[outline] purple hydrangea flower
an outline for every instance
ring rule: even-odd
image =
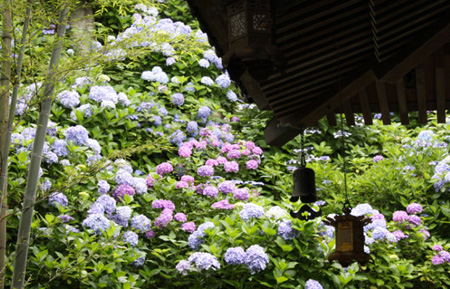
[[[105,211],[105,209],[103,205],[99,203],[96,203],[92,204],[92,205],[88,211],[88,214],[103,214]]]
[[[90,214],[82,223],[83,226],[91,229],[94,230],[97,235],[100,235],[110,227],[110,221],[102,214]]]
[[[150,239],[150,238],[154,238],[155,236],[155,235],[154,231],[150,229],[149,231],[148,231],[144,234],[145,238]]]
[[[421,205],[417,203],[411,203],[411,204],[407,206],[407,212],[410,214],[421,213],[423,209]]]
[[[444,263],[445,262],[443,258],[439,255],[434,255],[436,256],[433,256],[431,261],[433,265],[439,265]]]
[[[269,263],[269,256],[265,253],[263,248],[261,246],[257,245],[251,245],[246,251],[245,260],[244,258],[244,263],[248,268],[251,272],[251,274],[254,274],[261,271],[265,269],[267,264]]]
[[[156,227],[160,228],[161,229],[167,226],[170,221],[172,221],[173,217],[173,211],[169,209],[164,209],[160,216],[156,218],[154,223]]]
[[[224,256],[225,262],[228,264],[232,265],[236,265],[243,264],[245,259],[246,254],[242,247],[230,247],[232,248],[228,248]]]
[[[160,175],[163,175],[169,173],[173,171],[173,167],[170,163],[166,162],[164,162],[160,164],[156,167],[156,173]]]
[[[247,189],[246,188],[242,188],[234,191],[233,196],[235,199],[243,201],[247,201],[249,198],[249,193]]]
[[[179,222],[186,222],[187,220],[187,218],[185,214],[183,213],[177,213],[176,215],[175,213],[174,219]]]
[[[377,227],[373,230],[372,234],[372,238],[374,238],[376,240],[384,239],[389,232],[387,229],[381,227]]]
[[[68,204],[68,200],[66,196],[63,193],[59,192],[54,192],[56,193],[52,193],[49,198],[49,204],[56,207],[56,203],[58,203],[63,207],[67,206]]]
[[[227,153],[227,157],[230,159],[239,159],[241,156],[241,152],[238,150],[231,150]]]
[[[419,232],[423,234],[424,240],[426,240],[430,237],[430,233],[426,230],[424,229],[420,229]]]
[[[214,169],[213,167],[208,165],[206,165],[199,167],[197,170],[197,174],[201,176],[212,176],[214,173]]]
[[[393,234],[396,238],[399,242],[399,240],[407,238],[408,236],[404,234],[404,232],[400,230],[396,230],[398,231],[394,231]]]
[[[228,90],[226,94],[227,98],[231,101],[233,102],[238,100],[238,98],[236,94],[236,93],[231,90]]]
[[[439,253],[439,254],[444,261],[449,262],[450,262],[450,253],[446,251],[442,250]]]
[[[432,249],[435,251],[442,251],[443,249],[444,248],[440,245],[434,245]]]
[[[175,210],[175,206],[173,202],[169,200],[156,200],[152,202],[152,208],[159,209],[164,209]]]
[[[69,127],[66,131],[66,141],[73,141],[76,145],[81,146],[87,143],[88,138],[88,131],[84,127],[80,125],[77,125],[73,127]]]
[[[212,222],[207,222],[202,224],[198,227],[196,231],[195,231],[190,235],[188,239],[188,243],[191,249],[196,250],[198,250],[201,244],[205,242],[202,238],[207,234],[204,231],[204,230],[212,228],[215,226]]]
[[[198,132],[198,123],[195,121],[192,121],[188,122],[187,126],[187,130],[190,135],[194,137],[197,136]]]
[[[131,231],[127,231],[123,234],[123,238],[125,242],[129,243],[132,247],[136,247],[138,244],[138,235],[135,233]]]
[[[231,181],[225,181],[221,183],[218,186],[219,191],[220,191],[225,194],[234,193],[236,189],[235,184]]]
[[[69,215],[61,215],[57,217],[64,223],[74,220],[74,218]]]
[[[208,196],[212,198],[214,198],[218,195],[218,191],[219,192],[217,188],[211,185],[207,185],[203,190],[202,193],[203,195]]]
[[[196,266],[200,271],[212,269],[213,270],[220,269],[220,264],[215,256],[212,255],[208,253],[196,252],[195,252],[188,259],[191,264],[195,263]]]
[[[245,203],[243,209],[239,214],[242,220],[246,221],[250,219],[251,218],[259,218],[263,216],[264,215],[264,211],[263,207],[260,206],[253,203]]]
[[[409,216],[408,217],[408,222],[416,227],[417,226],[421,224],[421,218],[419,216],[415,215],[411,215]]]
[[[212,111],[208,106],[202,106],[204,107],[200,107],[198,111],[197,118],[200,118],[205,122],[207,118],[211,115]]]
[[[384,158],[382,155],[376,155],[373,159],[374,162],[376,163],[381,161],[385,159]]]
[[[92,86],[91,88],[90,86],[89,98],[99,103],[103,102],[104,101],[111,101],[115,104],[117,104],[118,100],[117,92],[115,91],[113,87],[109,86]]]
[[[132,228],[141,232],[146,232],[150,230],[151,230],[151,220],[149,219],[144,215],[136,215],[138,216],[134,216],[131,220],[131,226]]]
[[[181,225],[181,229],[184,231],[188,232],[189,233],[193,233],[196,229],[195,223],[193,222],[186,222]]]
[[[122,200],[124,198],[124,194],[125,195],[133,196],[135,193],[135,189],[132,187],[128,185],[122,184],[124,185],[119,185],[114,191],[112,194],[113,197],[118,201]]]

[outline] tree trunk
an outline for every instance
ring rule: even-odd
[[[0,289],[4,289],[5,283],[6,248],[7,241],[6,226],[7,220],[6,216],[8,207],[7,206],[7,182],[8,160],[12,131],[13,133],[13,127],[14,115],[16,108],[19,87],[21,75],[21,71],[29,22],[31,14],[31,6],[32,0],[29,0],[27,7],[22,34],[21,44],[16,66],[14,87],[9,110],[9,114],[7,127],[7,131],[4,138],[0,143],[1,147],[1,161],[0,184],[1,191],[0,222]]]
[[[81,54],[85,54],[89,49],[90,42],[94,39],[92,36],[95,28],[93,11],[91,5],[88,3],[81,2],[82,5],[74,9],[71,13],[70,20],[70,24],[72,32],[73,41],[75,50]]]
[[[27,183],[25,191],[19,228],[14,263],[12,283],[11,289],[24,288],[27,259],[29,244],[30,233],[37,187],[39,178],[39,171],[42,159],[42,155],[48,122],[51,110],[52,99],[55,83],[58,77],[56,72],[61,54],[66,28],[67,18],[69,10],[68,5],[64,5],[59,17],[59,22],[53,50],[51,57],[48,73],[45,83],[41,105],[41,110],[39,115],[38,124],[34,141],[32,155],[27,178]]]
[[[2,60],[1,67],[0,90],[0,144],[3,149],[3,143],[6,143],[6,133],[8,121],[9,96],[11,75],[11,41],[12,39],[11,34],[12,30],[11,7],[11,1],[9,0],[4,2],[3,12],[2,39]],[[3,182],[0,187],[1,196],[0,203],[1,203],[0,208],[0,289],[4,289],[4,282],[6,254],[6,219],[3,219],[3,212],[6,216],[7,203],[6,205],[6,182]],[[7,161],[8,155],[3,150],[0,151],[1,171],[1,176],[6,175],[6,171],[4,171],[4,166]]]

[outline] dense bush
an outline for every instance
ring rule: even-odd
[[[448,231],[450,175],[447,142],[448,125],[432,124],[408,130],[400,125],[384,126],[376,119],[373,126],[345,127],[346,137],[342,140],[342,132],[321,121],[320,128],[306,131],[308,167],[315,169],[320,202],[312,205],[327,214],[340,214],[345,200],[343,162],[347,162],[348,194],[353,207],[352,214],[370,218],[372,222],[366,226],[366,250],[372,258],[365,267],[354,263],[347,268],[326,260],[335,247],[333,228],[325,225],[320,218],[304,221],[291,218],[289,212],[303,205],[288,202],[292,189],[292,171],[299,163],[299,137],[279,149],[266,146],[261,133],[270,113],[258,111],[255,105],[244,103],[203,33],[177,20],[183,20],[183,14],[169,12],[172,6],[185,13],[187,5],[180,1],[168,1],[161,6],[135,5],[134,15],[120,16],[123,32],[96,43],[94,50],[112,60],[108,65],[88,68],[70,75],[58,88],[51,115],[38,194],[27,275],[29,288],[282,288],[450,288]],[[15,239],[20,216],[19,212],[38,110],[23,100],[17,114],[22,116],[13,136],[9,179],[10,211],[8,234],[10,242]],[[21,100],[31,99],[38,84],[30,84],[22,88]],[[11,277],[11,265],[15,244],[9,242],[7,278]],[[123,48],[143,52],[132,58]],[[110,26],[113,16],[109,14],[103,18]],[[70,61],[73,56],[70,51],[63,61]],[[163,17],[155,7],[164,7]],[[345,160],[341,149],[346,143]],[[193,22],[189,15],[185,22]]]

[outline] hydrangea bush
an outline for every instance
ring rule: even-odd
[[[93,44],[92,49],[111,59],[111,64],[81,71],[60,85],[53,107],[44,154],[28,270],[29,288],[342,288],[443,288],[450,286],[448,226],[442,219],[449,216],[450,162],[447,158],[447,126],[431,126],[409,131],[399,126],[384,127],[375,119],[372,127],[348,127],[345,134],[321,121],[319,129],[307,130],[307,162],[316,172],[316,182],[320,201],[311,206],[322,209],[324,215],[340,213],[344,201],[341,146],[342,134],[351,146],[347,151],[349,195],[353,207],[352,214],[369,218],[372,222],[365,227],[366,252],[370,252],[372,258],[365,267],[355,263],[346,268],[326,260],[334,249],[334,228],[325,225],[320,218],[304,221],[291,218],[290,211],[297,211],[303,204],[288,202],[292,191],[292,171],[299,166],[298,138],[285,145],[283,150],[267,147],[262,134],[263,126],[272,115],[260,111],[252,104],[243,103],[214,49],[207,42],[206,35],[190,22],[191,26],[182,22],[177,11],[187,12],[186,2],[173,1],[154,1],[154,6],[141,4],[131,7],[132,13],[123,19],[123,30]],[[36,108],[30,104],[27,111],[21,106],[17,114],[25,114],[13,133],[9,187],[12,194],[10,204],[12,208],[19,206],[35,131]],[[132,51],[143,51],[137,63],[120,49],[125,42]],[[17,211],[11,209],[10,237],[16,233]],[[37,85],[32,84],[23,89],[22,99],[27,99]],[[14,245],[9,244],[8,259],[11,263]],[[100,20],[113,21],[106,16]]]

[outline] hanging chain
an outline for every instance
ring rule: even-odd
[[[346,206],[350,207],[350,203],[348,198],[347,183],[346,157],[345,140],[345,133],[344,128],[343,113],[342,111],[340,114],[341,129],[342,139],[342,150],[343,162],[344,184],[345,200],[344,207],[347,207]],[[341,83],[340,63],[339,46],[335,41],[337,56],[337,64],[338,84],[339,96],[340,106],[343,112],[343,106]]]
[[[304,130],[301,130],[301,142],[300,146],[301,152],[301,167],[305,167],[306,165],[305,155],[304,148]]]

